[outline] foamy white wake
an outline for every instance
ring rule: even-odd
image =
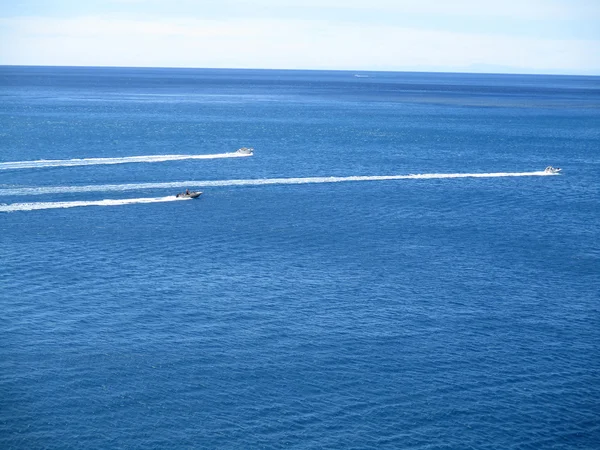
[[[249,186],[266,185],[304,184],[371,181],[403,180],[420,179],[482,178],[541,176],[553,176],[558,174],[536,171],[534,172],[464,173],[436,174],[425,174],[373,176],[322,177],[287,178],[224,180],[206,181],[193,181],[158,183],[148,183],[105,185],[71,186],[33,187],[0,189],[0,196],[34,195],[72,193],[119,191],[191,187]],[[166,197],[123,199],[110,199],[95,201],[39,202],[4,204],[0,204],[0,212],[24,211],[45,209],[78,207],[87,206],[113,206],[144,203],[152,203],[187,200],[190,198],[179,198],[172,195]]]
[[[180,155],[176,154],[166,155],[152,155],[123,157],[105,158],[91,158],[60,160],[42,160],[26,161],[4,162],[0,163],[0,170],[17,169],[46,168],[49,167],[67,167],[80,166],[121,164],[130,163],[147,163],[171,161],[195,159],[209,159],[232,158],[252,156],[251,154],[246,154],[234,152],[229,153],[198,155]]]
[[[154,183],[114,184],[78,186],[25,187],[0,189],[0,196],[41,195],[47,194],[122,191],[153,189],[210,187],[235,186],[277,185],[296,184],[334,183],[343,182],[379,181],[398,180],[431,179],[480,178],[511,177],[542,176],[553,176],[558,174],[547,173],[543,171],[533,172],[509,172],[487,173],[465,173],[431,174],[393,175],[373,176],[322,177],[286,178],[253,179],[190,181],[185,181]]]
[[[79,207],[90,206],[113,206],[137,204],[150,203],[154,203],[192,200],[189,198],[178,198],[173,195],[165,197],[147,198],[119,199],[109,199],[94,201],[78,201],[56,202],[44,202],[18,203],[8,204],[4,205],[0,204],[0,212],[29,211],[33,210],[54,209]]]

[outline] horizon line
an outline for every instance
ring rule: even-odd
[[[432,70],[370,69],[348,69],[330,68],[326,69],[304,68],[276,68],[254,67],[203,67],[181,66],[148,66],[144,65],[136,66],[104,65],[82,65],[60,64],[0,64],[0,67],[25,67],[48,68],[94,68],[117,69],[154,69],[177,70],[221,70],[260,71],[318,72],[338,72],[361,73],[429,73],[452,74],[481,75],[535,76],[580,77],[600,77],[600,71],[597,73],[562,73],[554,72],[550,70],[542,72],[528,72],[524,71],[502,72],[470,71],[431,69]]]

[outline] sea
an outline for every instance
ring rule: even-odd
[[[600,76],[577,76],[326,71],[0,66],[0,449],[600,449]],[[197,200],[175,197],[185,189],[204,192]],[[241,146],[255,149],[252,155],[236,153]],[[563,169],[555,175],[543,171],[548,165]]]

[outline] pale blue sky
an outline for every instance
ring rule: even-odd
[[[600,75],[600,0],[455,0],[451,1],[431,0],[212,0],[20,0],[0,5],[0,64],[251,68],[377,70],[588,74]]]

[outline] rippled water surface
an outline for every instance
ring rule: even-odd
[[[600,444],[600,130],[600,78],[575,77],[444,74],[327,72],[216,70],[0,67],[0,444],[4,449],[205,448],[598,448]],[[204,191],[198,200],[180,200],[174,195],[187,188]],[[234,153],[241,146],[255,147],[254,155],[241,157]],[[547,165],[563,168],[557,176],[542,172]]]

